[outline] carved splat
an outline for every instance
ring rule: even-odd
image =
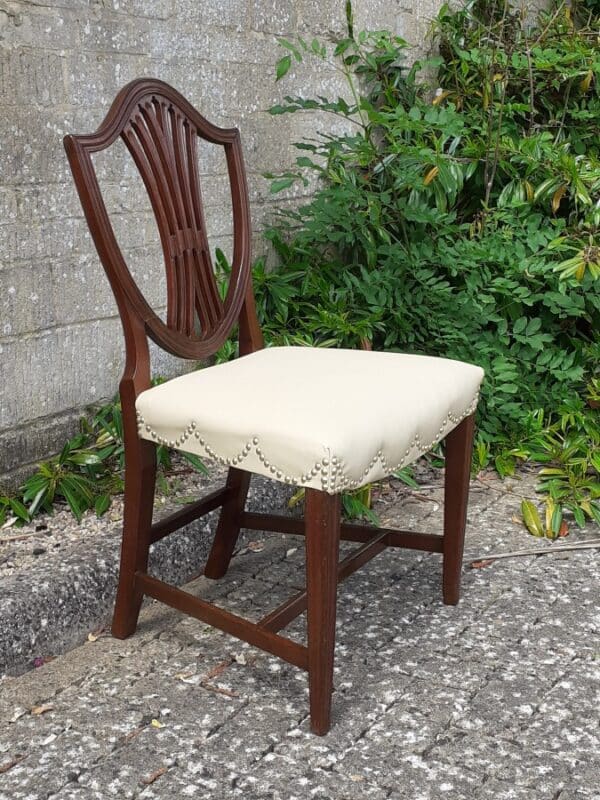
[[[149,194],[159,228],[166,266],[168,299],[167,325],[187,336],[194,336],[196,328],[196,313],[199,318],[202,335],[206,335],[215,329],[223,312],[223,305],[218,292],[209,251],[198,177],[196,145],[198,130],[191,120],[171,103],[155,95],[139,104],[130,121],[121,134],[138,167]]]
[[[173,88],[154,79],[141,79],[131,83],[120,92],[103,123],[95,134],[65,137],[65,144],[77,186],[94,240],[120,306],[141,317],[148,335],[169,352],[188,358],[202,358],[215,352],[227,337],[240,315],[247,321],[243,306],[250,275],[250,223],[246,182],[238,130],[215,127],[203,117]],[[156,218],[164,256],[167,279],[167,316],[165,324],[153,311],[135,283],[116,240],[92,164],[91,155],[110,146],[118,137],[122,138],[141,175]],[[234,248],[230,284],[225,300],[221,300],[209,250],[198,169],[197,148],[198,137],[224,147],[229,174],[234,224]]]

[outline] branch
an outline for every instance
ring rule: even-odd
[[[538,37],[534,43],[535,44],[539,44],[543,39],[550,28],[556,19],[565,7],[565,0],[562,1],[558,7],[548,23],[542,32]]]
[[[528,134],[532,131],[534,124],[535,107],[534,102],[534,82],[531,55],[531,51],[528,45],[526,53],[528,64],[529,83],[530,91],[530,110],[529,127]]]
[[[480,564],[486,564],[491,563],[496,560],[508,558],[532,555],[547,554],[558,552],[596,548],[600,548],[600,539],[583,543],[547,546],[543,548],[527,549],[486,555],[469,561],[471,567]]]

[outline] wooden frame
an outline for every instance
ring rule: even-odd
[[[89,228],[117,301],[125,336],[126,362],[120,385],[125,441],[125,502],[120,572],[112,631],[120,639],[134,633],[144,595],[151,596],[308,671],[312,730],[321,736],[330,728],[335,632],[337,584],[388,547],[404,547],[443,554],[443,600],[450,604],[458,603],[474,424],[473,416],[465,418],[446,438],[445,508],[443,536],[340,523],[341,496],[307,488],[304,520],[244,511],[251,473],[230,467],[225,486],[156,524],[152,520],[156,467],[156,445],[138,437],[135,403],[137,396],[150,386],[149,337],[170,353],[189,359],[205,358],[215,353],[238,323],[241,355],[262,348],[262,337],[256,316],[250,276],[250,215],[239,131],[214,127],[171,87],[153,78],[130,82],[119,94],[95,134],[65,137],[65,147]],[[216,579],[226,574],[241,527],[305,536],[306,545],[306,588],[254,624],[147,574],[149,545],[217,507],[222,509],[204,575]],[[143,177],[157,221],[167,270],[167,319],[164,323],[151,308],[136,285],[118,245],[95,175],[91,155],[110,146],[119,136],[125,142]],[[229,290],[223,302],[218,295],[208,248],[196,159],[196,135],[224,147],[229,171],[234,219],[234,254]],[[307,646],[298,643],[278,633],[302,612],[307,611]],[[360,543],[356,550],[339,563],[339,539]]]

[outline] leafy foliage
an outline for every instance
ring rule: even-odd
[[[123,491],[124,450],[122,413],[119,399],[115,398],[112,402],[101,407],[90,420],[83,418],[80,423],[81,433],[66,442],[60,454],[39,464],[36,471],[25,480],[18,497],[0,496],[0,526],[7,524],[22,525],[41,512],[51,513],[57,503],[65,503],[77,519],[81,519],[84,512],[93,508],[99,517],[109,509],[112,496]],[[157,461],[159,468],[159,480],[172,469],[171,454],[168,448],[161,445],[157,449]],[[197,455],[181,452],[182,456],[199,472],[207,474],[206,467]],[[162,381],[159,377],[154,383]],[[164,479],[160,484],[165,487]]]
[[[600,524],[600,482],[598,478],[600,471],[600,424],[598,412],[585,413],[582,401],[573,401],[559,409],[558,414],[552,415],[549,420],[543,420],[541,412],[533,418],[535,428],[525,443],[525,452],[528,458],[545,465],[540,472],[540,490],[549,494],[549,502],[553,501],[559,509],[569,508],[580,526],[584,526],[586,517]]]
[[[600,250],[598,236],[600,221],[600,52],[597,47],[598,8],[581,2],[572,11],[562,2],[541,13],[532,28],[508,2],[490,4],[471,0],[457,11],[444,4],[432,28],[441,55],[407,68],[403,62],[407,43],[385,31],[354,33],[351,6],[347,6],[348,36],[330,48],[318,42],[280,40],[286,52],[276,68],[278,80],[307,57],[330,60],[346,77],[349,92],[338,98],[289,96],[269,111],[275,115],[318,111],[344,120],[343,133],[323,133],[297,143],[296,169],[271,177],[273,193],[285,190],[297,181],[317,188],[307,204],[281,211],[267,235],[279,256],[280,267],[271,273],[259,262],[255,276],[259,310],[268,340],[278,343],[306,343],[356,347],[369,340],[375,348],[432,354],[479,363],[486,371],[480,407],[476,462],[493,464],[505,475],[520,458],[539,458],[539,443],[528,442],[532,418],[544,419],[545,452],[564,474],[543,472],[541,485],[560,506],[571,509],[580,524],[584,515],[597,518],[598,461],[595,457],[599,418],[585,402],[593,390],[600,349]],[[562,409],[571,402],[579,411],[564,415]]]
[[[82,434],[67,442],[59,455],[48,461],[40,463],[36,472],[26,480],[23,489],[23,501],[28,507],[29,516],[33,516],[40,510],[47,512],[52,510],[54,502],[59,498],[66,501],[76,518],[80,519],[84,511],[92,506],[96,494],[94,480],[95,476],[104,464],[98,454],[84,447],[85,438]]]

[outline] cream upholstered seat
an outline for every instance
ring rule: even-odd
[[[136,402],[140,437],[204,456],[209,455],[226,464],[302,486],[320,489],[332,494],[362,486],[410,463],[449,433],[464,418],[475,411],[483,370],[476,366],[447,359],[392,353],[301,347],[275,347],[257,351],[233,361],[186,374],[140,393]]]

